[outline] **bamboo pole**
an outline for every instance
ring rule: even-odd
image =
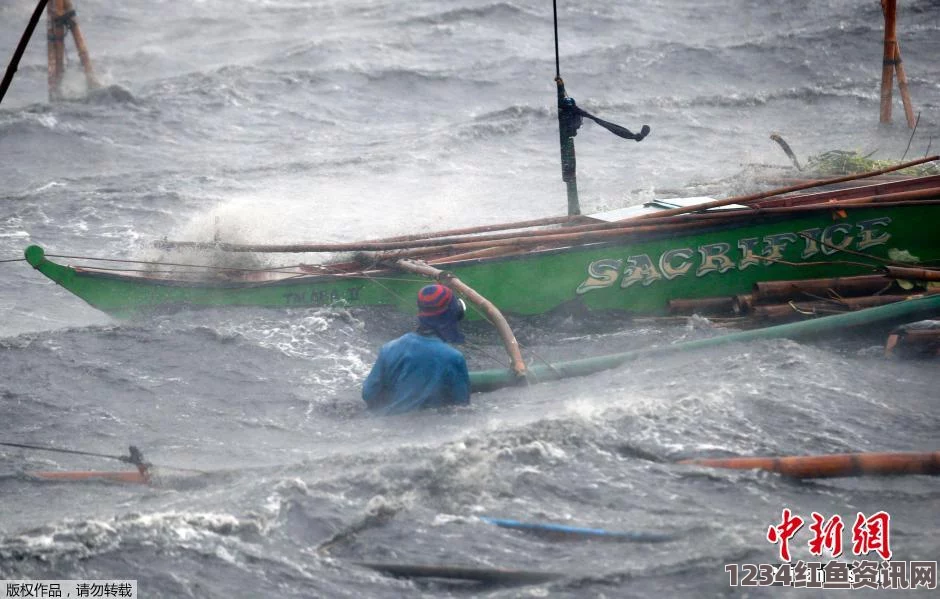
[[[730,226],[739,222],[746,222],[760,215],[791,214],[842,209],[865,208],[863,205],[834,203],[801,207],[784,207],[755,211],[737,215],[733,218],[718,214],[699,215],[697,219],[683,222],[658,224],[646,226],[630,226],[617,229],[594,231],[583,233],[562,233],[537,237],[460,243],[446,246],[426,247],[394,251],[378,254],[375,258],[380,260],[441,255],[449,252],[464,251],[494,247],[512,247],[520,250],[544,245],[544,249],[573,246],[602,241],[622,241],[632,236],[647,234],[661,234],[687,231],[724,225]],[[892,202],[892,206],[925,205],[940,204],[939,200],[905,201]]]
[[[940,159],[937,155],[870,172],[811,182],[749,195],[734,197],[694,206],[671,209],[659,212],[654,215],[639,215],[626,220],[634,221],[647,219],[653,217],[663,217],[695,212],[735,204],[747,204],[762,199],[783,194],[821,186],[862,179],[900,170]]]
[[[703,214],[697,212],[706,208],[758,200],[770,196],[815,186],[797,186],[754,195],[727,199],[692,207],[666,210],[621,221],[572,226],[564,229],[524,231],[473,236],[442,237],[418,236],[414,241],[403,238],[389,238],[385,240],[347,243],[247,244],[235,244],[211,242],[157,241],[154,246],[166,249],[177,248],[216,249],[233,252],[258,252],[283,253],[381,251],[439,246],[443,249],[484,249],[488,242],[532,238],[537,243],[551,238],[574,239],[573,235],[597,231],[619,230],[623,232],[648,230],[653,223],[671,224],[695,219],[730,220],[763,213],[790,212],[807,210],[834,209],[859,203],[924,199],[940,196],[940,179],[938,184],[924,189],[894,193],[878,194],[847,200],[813,204],[805,206],[785,206],[769,208],[753,207],[749,210],[728,211]],[[841,178],[837,180],[852,180],[888,171],[897,170],[940,159],[940,156],[931,156],[871,173]],[[910,185],[905,180],[897,184]],[[632,224],[642,219],[642,224]]]
[[[56,36],[55,23],[55,1],[47,2],[47,40],[48,92],[49,100],[54,101],[58,100],[58,73],[56,69],[56,51],[55,40]]]
[[[940,475],[940,452],[911,453],[861,453],[806,456],[699,459],[680,460],[679,464],[734,469],[761,469],[779,473],[794,478],[825,478],[870,475],[880,476],[889,475]]]
[[[65,72],[65,49],[64,45],[65,35],[65,27],[60,23],[59,18],[64,13],[63,4],[63,0],[53,0],[55,7],[54,13],[55,17],[53,26],[54,32],[55,72],[56,70],[55,95],[57,100],[62,97],[62,91],[61,87]]]
[[[896,43],[896,49],[895,66],[897,73],[898,85],[906,118],[909,128],[913,129],[916,123],[909,90],[908,82],[902,62],[900,45]]]
[[[887,123],[891,122],[892,105],[891,107],[894,68],[896,63],[897,51],[896,28],[896,16],[897,0],[883,0],[882,4],[885,21],[883,64],[881,91],[880,122]]]
[[[506,319],[495,305],[452,274],[438,269],[419,261],[401,259],[394,262],[394,266],[402,270],[431,278],[460,293],[482,310],[484,314],[496,328],[510,357],[512,369],[518,377],[524,377],[526,373],[526,366],[521,354],[519,345]]]
[[[885,268],[889,277],[896,279],[916,280],[925,281],[940,281],[940,270],[936,270],[921,268],[890,266],[886,266]]]
[[[860,310],[899,302],[922,296],[918,295],[878,295],[837,299],[826,301],[806,301],[777,304],[751,306],[749,314],[760,320],[783,320]]]
[[[154,246],[166,249],[177,248],[212,249],[239,253],[303,253],[400,251],[405,255],[412,251],[420,251],[422,256],[441,252],[466,251],[496,247],[522,247],[559,242],[584,243],[634,234],[685,230],[749,220],[762,215],[790,214],[861,207],[867,204],[886,204],[901,205],[908,204],[929,205],[940,201],[940,189],[928,189],[802,206],[786,206],[701,214],[686,214],[682,218],[666,217],[646,220],[641,224],[632,224],[629,220],[546,231],[521,232],[517,234],[495,234],[486,236],[449,238],[396,242],[364,242],[276,244],[239,244],[208,242],[164,241],[155,242]]]
[[[912,191],[926,189],[940,189],[940,175],[915,176],[911,178],[897,179],[885,179],[888,175],[870,178],[871,184],[848,187],[765,199],[760,202],[760,207],[764,208],[771,207],[799,205],[827,201],[831,199],[842,200],[907,191]]]
[[[368,243],[270,245],[219,244],[198,242],[158,242],[157,247],[183,247],[220,250],[234,252],[287,253],[346,252],[383,252],[373,256],[374,260],[381,261],[430,256],[443,256],[450,253],[501,247],[521,250],[535,246],[566,247],[601,241],[615,240],[641,234],[657,234],[686,231],[748,221],[762,215],[792,214],[819,211],[826,211],[866,207],[855,203],[844,203],[835,202],[817,205],[785,207],[744,211],[733,214],[714,214],[694,215],[694,219],[641,225],[629,225],[614,229],[596,230],[584,232],[561,232],[536,236],[489,240],[449,242],[445,245],[426,245],[403,248],[382,247],[386,244]],[[890,202],[894,206],[919,205],[931,205],[940,203],[940,199],[916,201],[905,197],[904,201]],[[888,203],[883,196],[880,200]]]
[[[594,220],[584,216],[563,216],[561,217],[550,217],[525,221],[488,225],[484,225],[419,234],[406,235],[370,240],[377,242],[387,242],[410,241],[490,232],[538,227],[559,224],[586,223]]]
[[[125,472],[117,471],[113,472],[103,471],[33,471],[24,473],[28,476],[43,480],[57,481],[80,482],[95,481],[95,480],[136,484],[149,484],[151,480],[149,476],[139,472],[129,471]]]
[[[73,6],[72,0],[62,0],[65,13],[72,13],[69,27],[72,33],[80,59],[82,65],[85,73],[88,90],[97,89],[100,85],[94,73],[90,57],[84,37],[81,32]]]
[[[566,247],[645,234],[657,234],[686,231],[723,225],[729,226],[751,220],[756,217],[858,208],[867,207],[856,200],[848,202],[835,202],[805,206],[784,207],[738,211],[733,214],[714,213],[690,216],[688,220],[659,222],[641,225],[627,224],[618,228],[584,231],[548,233],[535,236],[523,236],[492,240],[484,239],[467,241],[441,240],[442,244],[430,243],[405,247],[388,244],[362,242],[356,243],[276,245],[272,244],[222,244],[198,242],[156,242],[157,247],[176,248],[216,249],[230,252],[283,253],[352,252],[382,252],[372,258],[378,261],[430,256],[444,256],[451,253],[497,248],[531,249],[535,246]],[[894,206],[916,205],[920,206],[939,204],[940,199],[914,200],[906,195],[893,201],[887,196],[867,199],[867,203],[890,204]],[[928,190],[921,193],[928,197],[936,196],[938,191]]]
[[[914,128],[915,124],[915,118],[909,91],[907,77],[903,66],[900,46],[895,38],[894,66],[897,73],[898,85],[906,118],[909,128]],[[886,0],[881,0],[881,4],[885,18],[887,19],[887,13]],[[889,121],[890,119],[890,107],[889,109]]]
[[[755,301],[783,301],[792,299],[799,296],[808,295],[822,296],[833,291],[840,296],[868,295],[883,291],[892,285],[892,279],[883,275],[864,275],[860,276],[800,280],[759,282],[754,285],[753,297]]]

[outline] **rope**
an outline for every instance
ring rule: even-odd
[[[412,283],[421,282],[421,279],[368,275],[363,272],[355,273],[350,273],[328,265],[315,265],[301,264],[283,267],[257,268],[249,268],[227,267],[198,264],[102,258],[97,257],[53,254],[46,254],[47,257],[77,260],[82,260],[162,266],[176,266],[186,268],[201,268],[211,270],[256,273],[264,273],[287,274],[299,277],[317,274],[309,272],[300,272],[286,269],[309,268],[315,268],[338,278],[363,279],[377,279]],[[120,272],[141,272],[165,274],[182,273],[187,271],[120,268],[110,268],[104,267],[75,265],[81,268],[99,271]],[[23,258],[9,261],[24,260]]]
[[[559,53],[558,30],[557,5],[557,0],[553,0],[553,12],[554,34],[555,57],[556,67],[556,79],[560,79],[560,62]]]
[[[859,266],[872,269],[873,272],[879,272],[881,267],[868,263],[840,260],[826,261],[800,262],[800,263],[760,256],[760,260],[775,263],[783,264],[789,266],[799,267],[801,266],[844,265]]]
[[[294,271],[282,270],[285,269],[310,267],[317,268],[325,268],[320,265],[308,265],[300,264],[283,267],[255,268],[224,267],[220,266],[198,264],[165,262],[122,259],[114,259],[85,256],[50,254],[46,254],[47,257],[80,260],[98,261],[107,262],[133,264],[149,264],[163,266],[173,266],[243,272],[282,272],[286,274],[295,274]],[[103,270],[107,270],[101,267],[89,267]],[[122,270],[120,269],[109,269],[112,270]]]
[[[918,112],[910,138],[904,153],[901,158],[901,162],[903,162],[909,150],[910,150],[911,144],[916,133],[920,118],[921,114],[922,113]]]
[[[129,452],[129,456],[119,456],[79,450],[59,448],[54,447],[8,442],[0,442],[0,446],[6,446],[18,448],[46,451],[67,454],[81,455],[115,460],[135,465],[142,465],[170,470],[208,474],[206,471],[193,469],[167,466],[157,466],[143,462],[143,457],[139,450],[134,446],[130,446]]]
[[[14,262],[25,261],[25,258],[16,258],[12,259],[4,259],[0,260],[0,263],[10,263]]]

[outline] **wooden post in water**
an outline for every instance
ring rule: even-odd
[[[897,73],[898,85],[908,125],[912,129],[915,125],[915,120],[914,113],[908,87],[908,82],[902,61],[901,50],[896,38],[896,33],[895,31],[893,65]],[[888,13],[887,0],[881,0],[881,3],[887,26]],[[888,112],[888,119],[890,122],[890,114],[891,110],[889,105]],[[890,103],[890,88],[889,86],[888,98]],[[896,0],[893,2],[896,10]],[[896,14],[893,22],[896,24]],[[882,104],[882,111],[885,109]]]
[[[59,18],[64,13],[64,0],[54,0],[55,12],[55,21],[53,25],[55,34],[53,42],[55,49],[55,67],[57,76],[56,83],[56,97],[61,99],[61,86],[65,73],[65,28]]]
[[[880,123],[887,123],[891,121],[892,108],[891,104],[894,70],[897,45],[896,40],[896,10],[897,0],[883,0],[883,9],[885,20],[883,63],[881,90]]]
[[[68,26],[72,33],[80,59],[82,65],[85,73],[88,89],[95,89],[101,87],[94,74],[89,54],[85,40],[81,32],[73,5],[72,0],[63,0],[64,8],[64,16],[68,16]]]
[[[880,122],[887,123],[891,122],[892,106],[892,90],[894,73],[897,72],[899,89],[908,125],[912,129],[915,125],[914,113],[910,97],[907,78],[902,63],[901,53],[896,34],[896,24],[897,0],[881,0],[885,24],[883,64],[881,91]]]
[[[94,74],[86,43],[76,19],[76,12],[73,5],[72,0],[50,0],[47,7],[48,24],[47,28],[48,48],[48,77],[49,97],[50,101],[59,101],[62,97],[61,85],[65,72],[65,43],[66,30],[71,31],[85,74],[88,89],[95,89],[101,87]]]
[[[58,100],[58,95],[60,75],[59,64],[57,61],[57,53],[56,42],[57,38],[56,23],[56,1],[53,0],[47,3],[47,43],[48,65],[48,84],[49,100],[54,101]]]

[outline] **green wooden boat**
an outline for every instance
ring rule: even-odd
[[[622,220],[624,213],[578,217],[577,226],[540,227],[527,238],[511,234],[448,236],[428,242],[429,235],[394,253],[364,254],[375,266],[363,267],[363,261],[256,270],[197,269],[148,263],[145,268],[82,261],[72,265],[55,262],[40,246],[29,246],[24,253],[30,265],[94,307],[116,317],[206,307],[263,306],[275,307],[342,306],[390,306],[413,313],[415,293],[429,280],[391,267],[387,256],[406,256],[415,250],[425,260],[455,275],[508,315],[537,315],[560,309],[615,310],[638,315],[665,315],[670,300],[745,295],[759,282],[873,274],[885,261],[901,259],[922,264],[940,261],[936,223],[940,221],[940,177],[932,176],[809,194],[777,196],[761,202],[656,218],[657,210],[671,214],[681,204],[694,211],[695,201],[659,201],[628,210],[627,217],[645,216],[648,220]]]

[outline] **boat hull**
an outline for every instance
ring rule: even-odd
[[[940,221],[940,203],[911,203],[890,205],[863,205],[780,215],[757,215],[746,220],[692,231],[634,234],[608,241],[500,257],[436,264],[470,285],[509,315],[540,315],[562,307],[592,310],[616,310],[638,315],[666,314],[669,300],[749,294],[756,282],[821,278],[872,274],[881,260],[906,256],[921,262],[940,260],[940,246],[935,239],[935,223]],[[278,307],[345,306],[390,306],[413,313],[415,293],[428,280],[393,270],[376,270],[358,274],[294,276],[267,282],[231,279],[197,281],[125,274],[63,265],[48,260],[39,246],[29,246],[25,257],[34,268],[93,306],[115,317],[206,307],[258,306]]]

